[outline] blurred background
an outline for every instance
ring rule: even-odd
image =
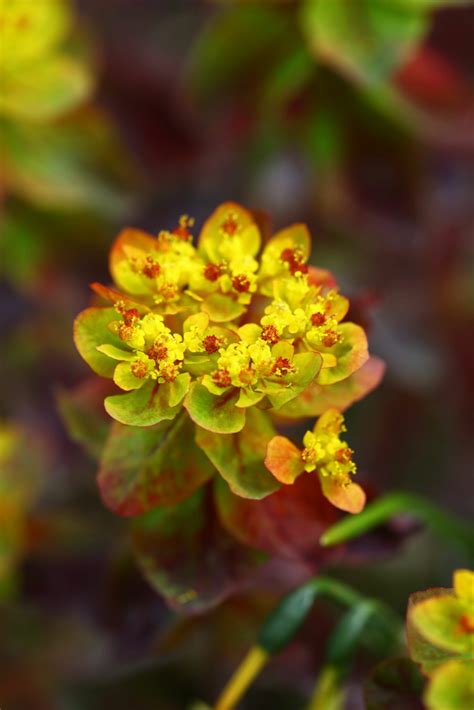
[[[178,618],[143,580],[130,556],[126,522],[104,509],[95,485],[94,446],[87,453],[68,435],[60,411],[63,394],[91,375],[72,344],[72,318],[90,302],[89,282],[108,282],[107,253],[116,233],[126,224],[155,232],[173,226],[183,212],[194,216],[198,224],[222,201],[231,199],[269,213],[276,229],[295,221],[307,222],[313,235],[313,263],[334,271],[351,304],[350,318],[368,328],[371,351],[387,362],[387,374],[379,389],[347,413],[348,433],[363,480],[380,493],[400,489],[417,492],[466,518],[472,514],[474,355],[474,4],[436,0],[242,0],[79,0],[74,3],[0,0],[0,172],[1,212],[0,275],[0,704],[2,710],[187,709],[196,698],[212,700],[257,634],[258,625],[277,598],[268,586],[257,584],[197,618]],[[423,531],[409,538],[394,556],[358,567],[330,566],[332,575],[382,599],[403,615],[409,593],[432,586],[449,586],[453,568],[467,561]],[[241,707],[302,708],[314,682],[329,621],[322,606],[287,650],[268,669]],[[350,708],[363,707],[359,688],[354,685]]]

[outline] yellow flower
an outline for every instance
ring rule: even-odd
[[[312,471],[317,469],[321,476],[335,478],[342,485],[347,485],[351,482],[350,475],[356,473],[356,466],[352,459],[353,452],[344,441],[340,438],[340,434],[345,431],[343,415],[336,410],[329,410],[320,417],[313,431],[307,431],[303,439],[304,448],[302,455],[305,471]]]

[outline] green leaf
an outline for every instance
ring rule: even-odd
[[[333,367],[322,368],[318,376],[318,384],[323,385],[330,385],[345,379],[362,367],[369,358],[367,338],[364,329],[353,323],[348,322],[340,324],[339,328],[344,339],[326,351],[337,357],[337,364]]]
[[[430,710],[465,710],[474,707],[474,691],[473,668],[472,661],[469,663],[462,663],[454,660],[446,663],[439,667],[432,677],[424,697],[425,702]]]
[[[217,518],[210,490],[206,486],[178,505],[155,510],[133,521],[133,545],[138,564],[147,580],[167,601],[174,608],[180,611],[202,611],[220,602],[237,589],[253,574],[256,568],[263,560],[262,556],[239,544],[223,529]]]
[[[354,653],[356,648],[361,642],[361,638],[364,633],[369,622],[376,612],[376,606],[373,600],[367,599],[363,599],[349,609],[338,623],[331,636],[327,645],[326,656],[328,663],[333,666],[344,668],[350,661]]]
[[[123,424],[140,427],[148,427],[159,423],[164,420],[170,420],[174,418],[180,409],[180,405],[170,406],[169,402],[170,390],[170,384],[159,384],[149,380],[140,389],[124,394],[115,395],[107,397],[104,403],[105,409],[110,416]]]
[[[81,312],[74,321],[74,340],[77,350],[90,367],[99,375],[103,377],[112,378],[116,365],[115,361],[96,349],[99,345],[107,344],[119,348],[122,343],[119,337],[111,332],[108,327],[111,322],[118,319],[117,313],[114,308],[98,308],[92,307]]]
[[[267,443],[274,434],[274,429],[267,414],[257,409],[250,409],[247,413],[247,419],[244,427],[240,432],[232,434],[217,434],[198,427],[196,431],[196,443],[204,451],[235,494],[246,498],[261,499],[272,493],[279,488],[279,484],[269,473],[266,469],[263,462],[265,456]]]
[[[429,16],[419,7],[419,3],[378,0],[306,0],[303,6],[301,16],[302,27],[315,54],[354,80],[371,85],[379,83],[390,77],[402,63],[408,60],[424,37],[429,26]]]
[[[317,586],[310,583],[303,585],[286,595],[277,607],[267,618],[259,633],[258,644],[272,655],[278,653],[291,641],[310,611],[318,591]]]
[[[219,397],[213,395],[202,385],[196,382],[192,384],[184,402],[190,416],[196,424],[209,431],[221,434],[227,434],[239,432],[245,426],[245,409],[235,407],[239,394],[238,390],[233,389]]]
[[[124,426],[118,423],[113,424],[102,455],[98,477],[98,483],[104,503],[117,514],[127,516],[136,516],[158,507],[174,505],[188,497],[214,474],[214,469],[208,459],[193,443],[194,425],[183,410],[174,420],[163,422],[155,426],[144,428],[140,427]]]
[[[92,77],[88,70],[78,62],[63,56],[55,56],[43,60],[27,71],[23,67],[13,70],[3,77],[2,88],[0,95],[0,112],[19,120],[32,121],[49,121],[54,119],[87,99],[92,90]]]
[[[300,395],[286,404],[278,411],[278,415],[291,418],[314,417],[323,413],[328,409],[335,408],[342,412],[355,402],[363,398],[379,384],[385,371],[385,363],[377,357],[371,357],[362,366],[351,375],[345,379],[330,385],[321,385],[317,383],[310,384]]]

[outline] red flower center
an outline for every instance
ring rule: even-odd
[[[218,369],[212,373],[212,379],[215,384],[219,387],[224,388],[229,387],[232,383],[229,371],[226,369]]]
[[[208,335],[203,340],[203,345],[205,349],[208,354],[212,354],[218,351],[218,350],[221,345],[221,339],[214,335]]]
[[[214,282],[218,279],[221,274],[221,268],[218,264],[208,263],[204,268],[204,275],[207,280]]]
[[[277,330],[275,326],[270,324],[266,326],[262,329],[261,338],[265,341],[271,344],[275,344],[279,342],[280,338]]]
[[[241,293],[249,291],[250,285],[250,281],[245,274],[240,274],[233,277],[232,282],[233,288],[237,291]]]
[[[278,376],[285,376],[294,369],[288,358],[286,358],[279,356],[281,357],[277,357],[272,369],[272,372]]]
[[[158,276],[161,270],[160,265],[153,260],[151,256],[147,256],[145,264],[142,268],[142,274],[149,278],[154,278]]]

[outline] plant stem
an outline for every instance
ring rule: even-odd
[[[215,705],[215,710],[232,710],[243,695],[254,679],[261,671],[269,659],[269,655],[264,649],[259,646],[254,646],[250,650],[225,687]]]
[[[388,495],[370,504],[359,514],[346,517],[328,529],[322,536],[320,540],[321,545],[328,546],[339,544],[359,536],[365,533],[396,515],[402,514],[413,515],[418,518],[440,535],[456,543],[464,548],[470,556],[474,556],[474,528],[469,524],[446,512],[434,504],[415,494],[399,492]]]

